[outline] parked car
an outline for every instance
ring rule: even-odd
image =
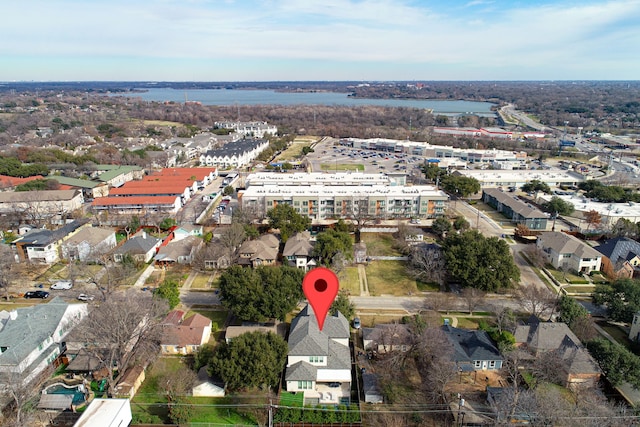
[[[353,321],[353,326],[355,329],[359,329],[361,326],[361,322],[359,318],[357,316]]]
[[[73,286],[71,282],[69,281],[58,281],[53,284],[52,284],[50,289],[55,290],[68,290],[72,288]]]
[[[37,290],[39,291],[29,291],[24,294],[24,298],[30,299],[31,298],[36,298],[45,299],[49,297],[49,292],[43,291]]]
[[[90,301],[94,300],[94,296],[85,294],[82,294],[78,295],[77,299],[81,301]]]

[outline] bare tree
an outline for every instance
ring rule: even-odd
[[[534,266],[540,268],[544,266],[547,261],[546,255],[542,249],[535,246],[533,246],[525,251],[524,250],[525,255]]]
[[[3,243],[0,243],[0,289],[4,289],[5,298],[8,302],[10,298],[10,290],[14,281],[17,277],[19,266],[16,262],[12,249],[7,245]]]
[[[41,375],[29,383],[25,384],[21,375],[13,372],[2,372],[0,375],[0,404],[3,409],[3,413],[0,417],[3,426],[12,427],[21,427],[27,425],[31,425],[33,415],[29,410],[32,406],[27,404],[37,395],[39,387],[45,377]]]
[[[84,344],[86,349],[90,355],[100,361],[103,366],[107,368],[109,389],[112,394],[116,384],[115,368],[122,374],[137,359],[142,363],[149,358],[151,354],[157,354],[161,321],[167,310],[166,303],[161,299],[130,291],[122,294],[113,294],[110,298],[98,305],[94,306],[86,318],[72,333],[75,340]]]
[[[453,300],[453,295],[447,292],[432,292],[434,293],[429,293],[427,297],[425,297],[424,306],[427,309],[432,310],[437,312],[444,311],[448,314],[452,308]]]
[[[506,331],[514,333],[515,329],[517,325],[517,321],[515,313],[509,308],[502,305],[497,304],[492,306],[492,310],[495,316],[496,324],[499,333]]]
[[[232,222],[232,224],[227,227],[222,228],[218,240],[221,245],[226,249],[227,255],[231,258],[234,253],[247,238],[247,236],[243,224],[236,222]]]
[[[485,296],[485,292],[479,289],[475,288],[467,287],[462,290],[461,295],[467,306],[470,315],[472,315],[476,308],[481,305],[484,301]]]
[[[444,254],[438,245],[418,245],[412,246],[407,267],[408,273],[414,278],[423,282],[432,283],[436,283],[442,288],[444,284],[446,275],[445,261]]]
[[[451,357],[453,353],[453,348],[445,334],[440,328],[425,328],[420,337],[420,341],[416,348],[416,354],[415,358],[419,373],[422,379],[423,387],[423,391],[428,400],[434,403],[445,403],[447,400],[446,385],[455,378],[457,371],[456,366]]]
[[[552,314],[555,308],[556,302],[556,298],[552,295],[550,291],[545,288],[539,287],[532,284],[528,285],[522,284],[516,294],[517,299],[521,307],[528,313],[539,318],[546,313]]]

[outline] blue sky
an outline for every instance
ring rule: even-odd
[[[0,81],[29,80],[45,81],[76,80],[257,81],[321,80],[640,80],[640,0],[565,0],[549,1],[525,0],[225,0],[6,0],[0,7]]]

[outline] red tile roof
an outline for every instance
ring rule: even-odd
[[[0,187],[4,188],[13,187],[17,186],[30,181],[38,179],[43,179],[44,177],[40,175],[28,177],[24,178],[0,175]]]

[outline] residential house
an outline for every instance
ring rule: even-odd
[[[395,323],[391,324],[378,324],[371,328],[362,328],[362,332],[364,349],[368,351],[374,351],[378,353],[385,353],[393,351],[407,351],[411,348],[413,341],[413,336],[410,329],[410,325],[404,324]]]
[[[65,339],[68,334],[87,314],[87,304],[70,304],[58,297],[54,297],[49,303],[20,308],[7,312],[0,312],[0,373],[13,376],[16,382],[21,382],[26,385],[52,365],[65,350]]]
[[[178,310],[174,310],[167,315],[163,325],[163,331],[161,341],[161,348],[162,354],[191,354],[198,350],[200,346],[208,342],[210,338],[212,330],[212,323],[210,319],[197,313],[196,313],[185,319],[185,312]]]
[[[593,248],[602,254],[601,271],[609,277],[616,279],[623,278],[632,278],[636,270],[638,270],[640,265],[640,243],[632,239],[625,237],[621,237],[607,240]]]
[[[192,391],[192,395],[195,397],[224,397],[225,393],[224,384],[215,380],[214,378],[210,377],[207,371],[207,367],[203,365],[198,372],[196,385],[193,386]]]
[[[522,224],[532,230],[546,230],[548,221],[547,215],[543,212],[529,204],[523,202],[516,197],[497,188],[483,188],[482,200],[510,219],[516,224]]]
[[[203,240],[201,238],[193,236],[188,236],[188,237],[178,240],[173,239],[165,245],[160,247],[154,258],[157,264],[178,264],[191,265],[195,255],[204,244]]]
[[[174,236],[173,240],[176,241],[183,239],[190,236],[195,236],[200,237],[204,234],[202,225],[188,224],[184,224],[175,228],[172,232]]]
[[[16,248],[16,252],[20,261],[28,261],[40,263],[51,264],[60,260],[60,246],[67,240],[79,232],[85,227],[90,227],[88,219],[80,219],[67,224],[55,230],[51,230],[36,228],[30,230],[11,243]]]
[[[485,331],[477,330],[469,330],[457,328],[447,325],[443,325],[442,329],[453,347],[453,359],[461,371],[494,370],[501,369],[503,359],[498,349]]]
[[[560,269],[560,268],[581,273],[587,273],[600,270],[601,266],[602,254],[577,238],[571,235],[561,232],[555,232],[544,232],[539,235],[536,242],[536,246],[545,254],[548,262],[555,268]]]
[[[257,267],[263,265],[274,265],[277,260],[279,249],[279,240],[274,234],[265,234],[254,240],[245,241],[238,250],[239,256],[238,264],[248,266]]]
[[[302,269],[306,271],[316,266],[316,261],[312,258],[313,252],[313,244],[311,240],[311,233],[308,231],[303,231],[290,237],[285,244],[283,251],[283,258],[285,258],[290,266]]]
[[[61,254],[63,259],[85,261],[94,261],[98,260],[100,256],[112,250],[117,245],[115,230],[110,228],[95,227],[89,226],[83,228],[63,242],[60,246]]]
[[[146,232],[142,232],[141,235],[133,236],[120,246],[113,251],[113,258],[115,262],[122,262],[125,256],[129,255],[136,261],[146,263],[150,262],[153,258],[162,242],[162,240],[156,238],[148,235]]]
[[[347,319],[338,311],[334,314],[327,314],[323,329],[319,329],[316,316],[308,304],[292,321],[289,335],[287,363],[285,378],[287,392],[303,392],[305,404],[346,404],[350,403],[351,377],[351,358],[349,346],[350,329]]]
[[[137,365],[129,367],[118,381],[115,388],[115,392],[118,397],[122,397],[133,398],[144,381],[146,377],[144,366]]]
[[[540,322],[537,318],[531,317],[526,325],[518,325],[514,334],[517,346],[527,351],[532,359],[539,357],[545,352],[556,351],[562,359],[566,385],[578,385],[582,384],[593,385],[597,383],[600,377],[601,373],[597,363],[566,324],[561,322]]]

